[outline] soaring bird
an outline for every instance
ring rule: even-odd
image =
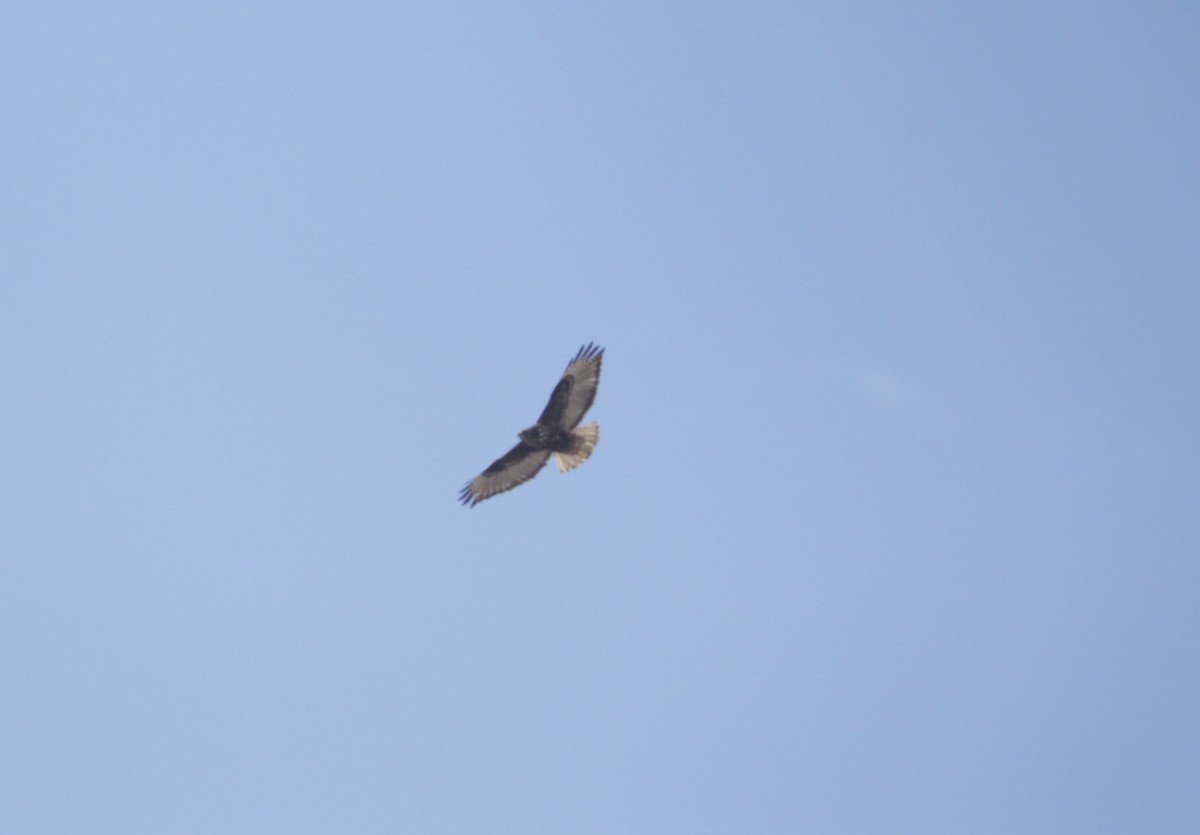
[[[577,466],[590,456],[599,440],[600,432],[597,421],[579,427],[580,422],[596,397],[604,350],[590,342],[577,352],[554,389],[546,406],[534,425],[518,433],[520,442],[464,486],[460,492],[460,503],[471,507],[486,499],[509,490],[533,478],[554,454],[559,471],[565,472]]]

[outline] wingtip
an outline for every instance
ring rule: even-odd
[[[587,359],[591,359],[599,357],[603,355],[605,349],[596,345],[593,341],[589,341],[587,344],[581,347],[571,362]]]

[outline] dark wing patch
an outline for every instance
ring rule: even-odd
[[[546,463],[551,455],[549,451],[534,450],[523,442],[520,442],[492,464],[479,475],[461,489],[459,499],[462,504],[473,507],[477,503],[497,494],[510,490],[534,477]]]
[[[573,379],[565,375],[556,386],[547,405],[537,420],[537,424],[545,426],[557,426],[561,424],[563,415],[567,407],[571,392]]]
[[[566,429],[573,429],[578,425],[595,400],[599,380],[604,350],[590,342],[582,347],[567,367],[562,381],[571,380],[567,402],[560,416],[561,426]],[[555,391],[556,395],[563,384],[561,382]]]

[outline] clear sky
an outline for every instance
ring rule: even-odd
[[[1200,7],[1193,3],[104,3],[5,3],[0,36],[0,830],[16,833],[1168,833],[1200,828]],[[608,349],[594,417],[604,431],[594,457],[566,476],[550,467],[530,483],[467,511],[455,495],[537,417],[566,362],[590,339]]]

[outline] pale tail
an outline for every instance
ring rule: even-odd
[[[576,467],[589,457],[592,453],[599,440],[600,434],[598,422],[593,422],[577,428],[571,433],[575,440],[575,445],[572,451],[555,453],[555,460],[560,472],[566,472]]]

